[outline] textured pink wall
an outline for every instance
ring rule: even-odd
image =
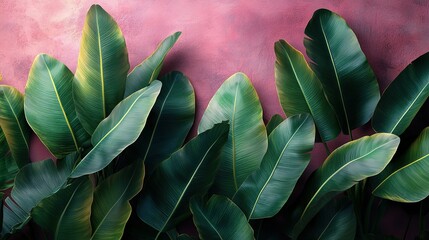
[[[237,71],[242,71],[250,77],[258,92],[264,108],[266,118],[281,111],[276,94],[274,82],[274,58],[273,43],[282,37],[300,50],[304,50],[303,45],[304,29],[313,12],[319,8],[327,8],[343,16],[356,33],[367,56],[377,75],[382,89],[411,61],[429,50],[429,9],[428,2],[424,0],[405,1],[401,0],[363,0],[359,1],[323,0],[236,0],[197,1],[193,0],[156,0],[151,1],[133,0],[124,1],[112,0],[95,2],[86,0],[0,0],[0,72],[3,76],[3,84],[12,85],[23,91],[33,58],[39,53],[48,53],[65,63],[73,72],[76,66],[82,26],[86,12],[92,3],[99,3],[117,20],[125,36],[132,68],[153,51],[159,41],[175,31],[183,31],[182,36],[167,60],[165,70],[181,70],[190,78],[196,90],[198,107],[197,124],[205,108],[213,94],[225,79]],[[34,141],[38,146],[33,148],[37,153],[41,148],[41,143]],[[323,155],[322,150],[315,153]]]

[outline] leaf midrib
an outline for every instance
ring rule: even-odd
[[[341,167],[329,176],[322,184],[310,200],[306,206],[302,214],[301,215],[300,220],[302,220],[307,210],[312,203],[313,201],[319,193],[330,180],[339,172],[349,165],[371,154],[377,150],[389,144],[395,140],[391,140],[377,147],[365,154],[348,162]]]
[[[98,16],[98,10],[96,6],[95,11],[96,22],[97,32],[98,47],[99,53],[99,59],[100,79],[102,104],[103,118],[106,118],[105,96],[104,76],[103,63],[103,56],[102,52],[101,39],[99,23]]]
[[[29,145],[26,139],[22,128],[20,124],[20,122],[17,115],[14,110],[11,103],[8,98],[6,93],[5,92],[4,96],[8,104],[10,109],[12,112],[14,118],[20,131],[22,138],[23,139],[26,146],[27,150],[29,150]],[[6,140],[7,142],[7,137]]]
[[[223,238],[221,234],[219,233],[217,229],[205,215],[201,210],[199,206],[198,205],[199,211],[203,217],[213,230],[214,230],[221,240],[223,240]]]
[[[235,130],[235,117],[237,101],[237,95],[238,93],[239,81],[236,85],[236,89],[234,97],[234,101],[233,108],[231,123],[231,131],[232,151],[232,170],[234,185],[234,191],[236,192],[238,189],[237,177],[236,168],[236,158]]]
[[[271,172],[270,175],[265,182],[263,186],[259,192],[248,218],[248,220],[250,220],[255,209],[259,201],[259,199],[267,186],[269,181],[270,181],[276,171],[276,169],[285,151],[288,147],[290,143],[301,128],[304,125],[308,118],[308,115],[299,126],[290,138],[283,148],[278,158],[277,159],[276,163]]]

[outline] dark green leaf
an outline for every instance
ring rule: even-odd
[[[144,172],[143,162],[137,160],[137,162],[110,176],[97,187],[94,194],[94,202],[92,206],[92,211],[91,220],[93,232],[91,239],[99,239],[103,240],[108,239],[120,239],[124,232],[125,226],[131,214],[131,206],[129,202],[135,195],[140,192],[143,186]]]
[[[10,86],[0,85],[0,126],[4,134],[12,156],[20,169],[29,162],[29,140],[30,130],[25,119],[24,110],[24,97],[18,90]]]
[[[269,121],[266,126],[267,133],[268,137],[274,129],[284,120],[283,117],[277,114],[276,114],[272,116],[272,117]]]
[[[19,169],[10,153],[9,147],[6,141],[5,135],[4,134],[1,128],[0,129],[0,191],[3,191],[13,186],[14,184],[14,179]]]
[[[311,114],[313,118],[319,134],[324,142],[331,140],[338,136],[340,128],[336,119],[335,113],[326,98],[321,83],[307,63],[303,55],[297,50],[291,46],[284,39],[275,43],[275,51],[277,58],[275,65],[275,77],[277,90],[281,105],[285,113],[289,117],[296,114],[307,113]]]
[[[77,117],[72,94],[73,74],[64,64],[46,54],[41,54],[36,57],[30,70],[25,92],[24,108],[27,121],[33,130],[48,149],[56,158],[61,158],[70,153],[75,151],[79,151],[79,149],[85,141],[89,140],[89,136],[83,128]]]
[[[190,141],[182,148],[171,155],[171,157],[165,160],[158,166],[153,174],[148,180],[148,185],[138,203],[137,212],[139,217],[147,224],[159,231],[158,235],[155,238],[159,237],[160,233],[172,229],[185,217],[189,214],[188,202],[192,195],[206,192],[212,184],[219,164],[219,154],[221,149],[227,140],[229,125],[225,122],[220,124],[216,124],[213,128],[202,133]]]
[[[415,60],[403,70],[393,82],[389,86],[385,91],[376,108],[372,122],[373,128],[378,132],[386,132],[399,135],[403,133],[409,125],[429,96],[429,53],[426,53]]]
[[[270,135],[268,141],[268,149],[262,161],[260,168],[249,176],[243,183],[232,200],[243,210],[248,219],[268,218],[273,216],[279,212],[288,199],[294,188],[296,183],[310,161],[311,151],[313,149],[315,137],[315,127],[311,117],[309,114],[291,116],[280,124]]]
[[[93,187],[91,182],[87,176],[74,182],[65,188],[58,191],[49,197],[42,200],[32,211],[32,215],[35,222],[45,229],[49,230],[53,235],[53,239],[89,239],[91,235],[91,224],[90,220],[91,210],[91,206],[93,198]]]
[[[242,73],[236,73],[226,80],[218,90],[209,103],[199,125],[198,132],[202,132],[210,128],[215,124],[227,120],[230,124],[230,129],[228,139],[222,151],[221,156],[222,162],[214,184],[215,192],[225,196],[232,197],[246,178],[254,171],[258,168],[267,148],[267,136],[265,126],[262,117],[262,108],[257,94],[248,77]]]
[[[307,54],[312,61],[311,66],[314,71],[322,83],[327,97],[336,112],[342,131],[346,134],[351,134],[352,130],[368,122],[372,116],[377,103],[380,98],[379,87],[374,73],[360,47],[358,40],[343,18],[336,14],[326,9],[319,9],[314,13],[305,30],[307,37],[304,42]]]
[[[129,96],[136,91],[149,85],[153,80],[157,79],[165,58],[167,54],[171,49],[178,39],[182,32],[176,32],[165,39],[160,43],[155,51],[141,63],[134,68],[128,75],[125,88],[125,97]]]
[[[429,146],[429,128],[425,128],[417,139],[412,144],[406,152],[396,161],[391,164],[397,164],[391,168],[387,168],[379,175],[385,175],[381,182],[374,189],[373,194],[379,197],[400,202],[417,202],[422,200],[429,196],[429,176],[427,172],[429,168],[429,150],[427,146]]]
[[[146,123],[147,118],[154,104],[161,89],[162,84],[158,81],[154,81],[151,85],[134,93],[119,103],[108,117],[102,121],[94,132],[91,141],[94,147],[82,160],[73,171],[71,177],[75,178],[80,176],[97,172],[105,167],[128,146],[136,140],[142,131]]]
[[[340,192],[348,189],[364,179],[376,175],[382,171],[390,161],[396,151],[400,141],[399,137],[392,134],[384,133],[379,133],[371,136],[367,136],[345,144],[331,153],[320,168],[316,172],[307,185],[307,190],[305,199],[297,210],[300,216],[293,230],[292,236],[297,237],[303,229],[319,210],[336,195]]]
[[[127,75],[129,67],[128,55],[124,38],[119,27],[112,17],[102,8],[98,5],[92,5],[86,17],[82,33],[82,37],[74,83],[73,88],[73,93],[75,101],[77,114],[83,126],[88,133],[92,134],[100,122],[107,117],[116,105],[123,99]]]
[[[193,215],[193,219],[199,233],[200,239],[222,239],[239,240],[254,239],[253,234],[253,230],[248,222],[246,217],[239,207],[226,197],[218,195],[213,195],[206,203],[202,197],[193,197],[190,202],[190,208]]]

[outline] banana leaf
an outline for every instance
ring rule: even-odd
[[[338,136],[340,129],[334,111],[328,102],[325,96],[322,85],[307,63],[302,53],[295,49],[284,40],[281,40],[275,43],[275,53],[277,58],[275,65],[275,78],[278,96],[283,109],[287,116],[292,116],[298,114],[307,113],[311,114],[315,123],[318,132],[323,142],[331,140]]]
[[[116,105],[123,99],[127,75],[129,67],[128,55],[124,38],[119,27],[112,17],[99,5],[92,5],[87,14],[82,33],[82,37],[74,83],[73,84],[73,93],[78,117],[87,132],[92,134],[100,122],[107,117]]]
[[[128,75],[125,88],[125,93],[124,98],[139,90],[149,85],[153,80],[157,79],[163,64],[165,58],[168,53],[181,35],[181,32],[176,32],[165,39],[159,44],[154,52],[141,63],[134,68]]]
[[[408,127],[429,96],[429,53],[426,53],[415,60],[404,69],[389,86],[384,92],[375,110],[373,119],[372,120],[372,127],[378,132],[386,132],[398,135],[402,134]]]
[[[131,165],[110,176],[97,187],[94,194],[94,201],[92,207],[91,221],[92,225],[93,233],[90,239],[98,239],[102,240],[109,239],[120,239],[124,232],[125,226],[131,214],[132,209],[129,201],[140,192],[143,186],[144,174],[145,174],[143,162],[142,161],[138,161]]]
[[[378,133],[371,136],[366,136],[354,141],[349,142],[338,148],[330,154],[323,164],[313,175],[310,179],[306,187],[307,191],[303,201],[296,211],[299,212],[299,218],[293,229],[291,236],[296,238],[312,218],[337,194],[350,188],[362,180],[380,173],[390,161],[396,151],[400,141],[399,137],[395,135],[387,133]]]
[[[344,19],[335,13],[325,9],[319,9],[314,13],[305,30],[306,37],[304,43],[307,54],[312,61],[310,65],[320,80],[322,84],[328,100],[336,112],[343,133],[350,135],[352,130],[361,126],[369,121],[380,98],[380,90],[374,73],[361,49],[357,38]]]
[[[24,96],[16,89],[10,86],[0,85],[0,126],[4,134],[12,156],[19,168],[21,168],[30,162],[29,155],[29,143],[30,129],[27,124],[24,113]]]
[[[94,147],[92,149],[73,170],[71,177],[75,178],[96,172],[104,168],[128,146],[136,140],[142,131],[146,123],[147,118],[160,92],[162,84],[158,81],[154,81],[151,85],[134,93],[119,103],[108,117],[102,121],[92,135],[91,141]]]
[[[91,206],[93,199],[93,187],[91,182],[88,177],[84,177],[75,181],[70,185],[65,188],[58,191],[49,197],[44,199],[33,209],[31,214],[35,222],[43,228],[48,230],[52,233],[53,239],[89,239],[91,235],[91,224],[90,220],[91,212]]]
[[[214,195],[206,202],[202,197],[193,197],[190,202],[190,208],[193,215],[193,219],[199,233],[200,239],[213,239],[236,240],[254,240],[253,230],[244,214],[237,205],[234,204],[231,200],[224,196]]]
[[[62,63],[50,56],[45,54],[41,54],[36,57],[30,70],[25,92],[24,108],[27,121],[30,126],[42,142],[56,158],[62,158],[71,152],[78,151],[85,141],[89,140],[89,136],[83,128],[77,117],[72,92],[74,74]]]
[[[152,175],[147,181],[148,187],[144,189],[143,193],[137,204],[137,214],[144,222],[158,231],[155,240],[164,232],[173,228],[186,217],[189,215],[189,199],[196,194],[204,194],[211,186],[220,163],[219,154],[227,139],[229,126],[226,122],[220,124],[216,124],[213,128],[198,135],[160,164]]]
[[[429,127],[424,129],[420,135],[412,144],[408,149],[397,161],[393,162],[392,168],[386,168],[380,175],[386,176],[377,185],[373,191],[373,194],[379,197],[399,202],[417,202],[422,200],[429,196],[429,177],[427,171],[429,168],[429,150],[427,146],[429,145]]]
[[[4,236],[22,228],[31,218],[31,210],[44,199],[59,191],[65,184],[70,173],[77,158],[77,154],[70,154],[64,159],[58,161],[57,165],[50,159],[29,164],[20,169],[15,180],[15,185],[12,190],[10,196],[5,199],[3,210],[3,214],[4,218],[1,235]]]
[[[161,78],[162,86],[161,91],[154,106],[153,107],[143,131],[137,141],[131,145],[125,158],[136,159],[142,159],[145,163],[147,175],[152,173],[156,165],[167,158],[175,151],[179,149],[183,144],[187,135],[193,124],[195,113],[195,95],[194,90],[188,78],[179,72],[172,72],[165,75]]]
[[[222,162],[214,184],[214,192],[228,197],[232,197],[246,178],[254,171],[258,168],[265,153],[267,148],[267,136],[265,126],[262,117],[262,108],[257,94],[248,77],[242,73],[236,73],[226,80],[217,91],[209,103],[203,115],[198,128],[199,133],[211,128],[215,124],[227,120],[230,124],[230,129],[228,139],[222,151],[221,156]]]
[[[306,114],[292,116],[288,118],[279,125],[270,135],[268,141],[268,149],[262,161],[260,168],[249,176],[243,183],[232,199],[243,211],[248,219],[270,218],[279,212],[288,199],[294,188],[298,180],[310,161],[311,153],[314,145],[315,135],[315,127],[311,115]]]
[[[13,186],[14,184],[14,179],[19,169],[10,153],[10,151],[4,134],[1,128],[0,129],[0,191],[3,191]]]
[[[267,133],[268,137],[274,129],[281,123],[284,121],[283,117],[277,114],[274,114],[269,121],[266,126]]]

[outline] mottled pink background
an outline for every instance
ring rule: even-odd
[[[357,35],[362,47],[375,71],[383,90],[408,63],[429,50],[429,10],[428,1],[422,0],[371,0],[349,1],[303,0],[299,1],[285,0],[218,0],[214,1],[204,0],[156,0],[151,1],[133,0],[124,1],[114,0],[103,1],[71,0],[0,0],[0,72],[3,76],[3,84],[13,85],[23,92],[31,62],[38,53],[48,53],[66,64],[73,72],[76,68],[81,32],[85,15],[91,4],[98,3],[116,19],[122,30],[126,40],[132,68],[136,65],[154,50],[158,42],[175,31],[183,31],[182,36],[167,58],[165,70],[180,70],[190,78],[196,90],[198,107],[196,123],[198,123],[204,110],[213,94],[225,79],[237,71],[242,71],[250,77],[261,99],[266,119],[281,111],[274,86],[274,60],[273,43],[279,39],[284,39],[302,51],[305,26],[315,10],[319,8],[327,8],[343,16]],[[44,156],[40,152],[40,143],[33,141],[38,146],[33,148],[36,156]],[[322,151],[316,151],[315,155],[324,155]]]

